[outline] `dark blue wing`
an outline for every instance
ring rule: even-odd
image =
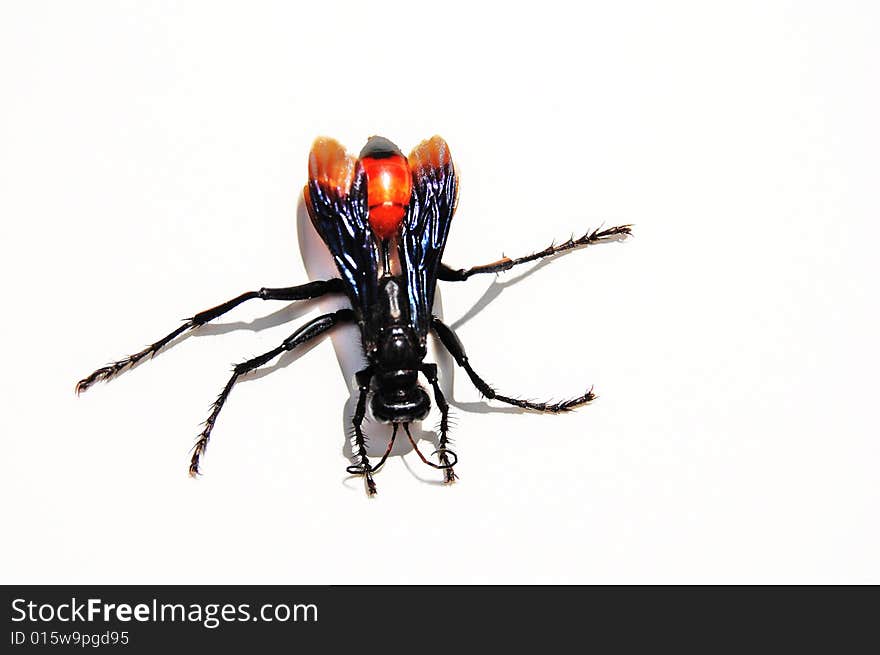
[[[435,136],[414,148],[408,159],[412,174],[412,197],[403,226],[400,251],[404,272],[407,277],[411,322],[420,335],[424,337],[429,329],[438,271],[456,205],[458,184],[448,146],[441,137]]]
[[[312,148],[309,161],[309,181],[304,192],[305,202],[314,227],[332,254],[355,312],[362,318],[369,314],[369,310],[376,302],[378,267],[378,252],[368,220],[366,176],[355,159],[347,154],[342,146],[333,139],[318,138]]]

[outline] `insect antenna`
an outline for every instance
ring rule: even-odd
[[[452,451],[444,451],[448,454],[452,454],[454,458],[453,462],[442,465],[435,464],[427,459],[421,452],[418,447],[410,432],[408,423],[404,423],[403,426],[409,440],[422,462],[433,468],[443,470],[453,468],[457,463],[458,459],[456,454]]]
[[[380,461],[372,468],[372,472],[374,473],[381,469],[388,457],[391,451],[395,441],[397,435],[399,424],[394,422],[393,426],[393,430],[391,438],[384,454]]]

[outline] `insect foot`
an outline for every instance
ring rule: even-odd
[[[444,472],[444,484],[451,484],[455,482],[458,477],[455,473],[453,467],[458,463],[458,457],[455,452],[446,448],[442,448],[435,451],[431,454],[439,454],[440,467]],[[454,459],[451,463],[449,460],[449,455]]]
[[[372,475],[373,468],[367,462],[347,467],[346,470],[350,475],[363,476],[366,488],[367,495],[371,497],[375,496],[377,492],[377,488]]]

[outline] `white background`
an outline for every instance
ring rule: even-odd
[[[3,321],[0,582],[11,583],[738,582],[880,582],[877,412],[878,332],[878,13],[875,3],[536,3],[524,9],[511,3],[146,3],[4,2],[0,11],[0,191]],[[446,259],[458,267],[529,252],[598,224],[636,223],[636,238],[568,255],[512,285],[519,273],[443,287],[446,319],[458,323],[486,293],[491,301],[458,329],[477,370],[506,393],[561,398],[595,385],[599,401],[562,417],[466,411],[479,398],[462,374],[454,379],[460,483],[448,488],[412,455],[393,458],[378,477],[379,497],[369,501],[357,480],[346,479],[341,410],[349,395],[329,340],[235,389],[219,421],[198,482],[185,476],[189,449],[232,363],[270,349],[320,307],[252,302],[125,376],[76,398],[72,386],[89,371],[166,334],[183,318],[248,289],[306,281],[297,233],[297,209],[312,138],[327,133],[356,151],[375,132],[390,137],[406,151],[435,132],[448,139],[463,183]]]

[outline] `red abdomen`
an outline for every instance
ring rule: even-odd
[[[392,143],[380,137],[373,137],[361,153],[360,160],[367,178],[367,197],[370,224],[375,234],[382,239],[386,239],[398,232],[410,200],[412,188],[412,179],[408,161]]]

